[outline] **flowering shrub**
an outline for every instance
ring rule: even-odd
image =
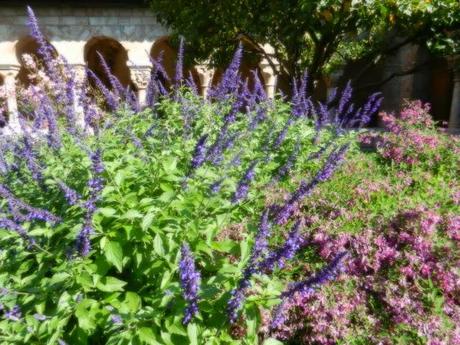
[[[304,245],[304,223],[298,205],[314,190],[330,180],[345,159],[351,138],[342,133],[343,127],[364,125],[381,102],[377,94],[361,109],[354,111],[350,104],[351,90],[349,86],[337,100],[341,109],[335,110],[328,104],[313,103],[306,93],[306,75],[296,83],[294,104],[268,99],[257,76],[252,91],[239,75],[242,47],[238,49],[220,84],[212,89],[207,100],[195,95],[193,81],[184,81],[182,76],[183,42],[171,91],[160,82],[167,77],[159,62],[153,60],[146,105],[142,109],[135,94],[116,79],[101,55],[109,86],[89,69],[85,80],[77,80],[74,71],[49,45],[41,33],[33,13],[29,8],[29,27],[40,47],[38,60],[24,56],[32,82],[19,94],[21,136],[2,138],[0,189],[0,236],[1,338],[8,343],[55,344],[201,343],[218,344],[240,341],[252,344],[271,335],[259,333],[262,309],[272,313],[277,325],[282,324],[280,311],[295,292],[318,288],[340,273],[342,253],[311,278],[296,279],[296,285],[285,287],[291,279],[276,273],[290,263]],[[286,201],[270,202],[263,190],[277,187],[288,191]],[[241,229],[239,240],[226,235],[226,228],[237,226]],[[319,151],[312,142],[324,145]]]
[[[372,95],[363,107],[353,110],[350,85],[324,103],[313,102],[306,92],[307,75],[295,82],[292,102],[268,99],[256,74],[252,91],[238,73],[242,50],[240,46],[219,84],[211,90],[207,100],[196,95],[194,81],[182,79],[183,45],[182,41],[171,91],[161,84],[167,77],[159,61],[153,60],[146,104],[142,106],[134,93],[115,78],[101,55],[101,63],[108,77],[106,85],[89,69],[84,81],[77,80],[71,68],[51,50],[29,8],[29,28],[40,45],[41,65],[29,60],[33,81],[22,93],[19,118],[21,135],[0,139],[0,338],[4,343],[53,344],[275,344],[281,341],[309,344],[390,342],[405,337],[413,341],[447,339],[454,345],[458,310],[458,216],[458,182],[452,169],[424,170],[417,174],[403,171],[396,185],[392,172],[372,154],[364,155],[357,150],[353,134],[343,128],[364,126],[380,104],[380,95]],[[441,211],[417,207],[415,216],[397,215],[403,203],[430,195]],[[442,157],[443,166],[458,166],[451,156]],[[431,332],[423,328],[423,321],[439,326]],[[413,290],[413,305],[403,300]],[[400,302],[398,311],[383,304]],[[420,183],[431,173],[429,185]],[[417,318],[408,317],[413,311],[417,307]],[[413,273],[423,269],[423,275],[413,277]],[[414,195],[412,184],[421,184]]]
[[[437,130],[434,122],[429,114],[430,108],[430,104],[424,104],[420,101],[411,101],[406,103],[405,107],[401,111],[399,116],[382,112],[379,115],[385,127],[388,131],[384,134],[366,134],[361,137],[361,142],[365,144],[376,146],[383,158],[396,164],[401,165],[413,166],[419,164],[427,164],[434,168],[442,159],[441,154],[446,145],[447,139],[436,135]]]

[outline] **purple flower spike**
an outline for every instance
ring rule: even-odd
[[[257,272],[259,267],[259,263],[263,258],[268,247],[268,240],[271,233],[271,225],[268,218],[269,214],[269,209],[266,209],[261,217],[258,231],[255,238],[255,242],[248,262],[241,278],[236,288],[231,291],[231,297],[227,304],[227,311],[229,322],[233,324],[237,321],[239,311],[243,305],[246,295],[246,290],[251,286],[250,280],[253,274]]]
[[[180,278],[183,296],[187,303],[184,313],[183,324],[187,325],[198,312],[198,293],[200,286],[201,277],[199,272],[195,269],[195,261],[193,257],[189,247],[187,243],[184,243],[181,248],[181,259],[179,264]]]
[[[191,166],[193,170],[198,168],[205,162],[206,158],[206,141],[208,137],[207,133],[206,135],[201,136],[196,145],[194,151],[193,157],[191,162]]]
[[[181,35],[180,39],[176,65],[175,78],[174,83],[175,81],[175,86],[176,90],[180,87],[183,79],[183,72],[184,52],[184,39]]]
[[[91,220],[86,220],[84,225],[77,237],[76,245],[78,253],[83,257],[89,256],[88,255],[91,249],[90,236],[90,235],[93,231],[92,229]]]
[[[237,203],[242,200],[247,196],[249,190],[249,186],[255,176],[255,172],[254,170],[257,163],[257,159],[250,164],[250,165],[243,176],[240,180],[238,184],[235,192],[232,198],[232,203],[236,204]]]
[[[28,17],[27,22],[27,26],[30,32],[30,35],[35,39],[38,44],[38,51],[39,55],[43,58],[45,68],[51,80],[55,81],[59,81],[59,77],[54,60],[54,56],[55,52],[53,48],[47,41],[41,32],[38,23],[37,19],[32,9],[28,5],[27,7]]]
[[[323,167],[317,174],[314,179],[319,182],[323,182],[329,179],[337,168],[343,161],[346,153],[348,149],[349,145],[344,145],[331,153]]]
[[[220,82],[216,88],[212,89],[209,93],[209,97],[219,100],[226,100],[229,96],[233,95],[237,92],[239,85],[239,70],[243,53],[243,48],[241,43],[240,43],[233,57],[232,61],[224,73]]]
[[[271,252],[267,259],[260,263],[260,270],[269,273],[273,271],[276,267],[283,268],[286,261],[292,259],[299,250],[304,244],[304,241],[301,234],[300,229],[301,231],[302,222],[299,220],[295,222],[295,223],[291,229],[286,240],[282,246],[278,250]]]
[[[288,200],[279,210],[275,218],[276,223],[280,225],[286,223],[294,211],[297,203],[309,195],[320,182],[324,182],[330,178],[338,167],[343,161],[346,151],[347,153],[348,145],[344,145],[330,154],[322,168],[321,168],[310,182],[302,181],[299,187],[291,196]]]
[[[286,316],[285,315],[286,312],[285,307],[288,302],[297,293],[304,295],[308,295],[314,292],[319,287],[336,278],[343,269],[342,261],[347,254],[347,252],[341,252],[333,258],[333,260],[325,267],[311,277],[303,281],[294,283],[289,285],[288,289],[281,294],[282,300],[280,304],[275,310],[270,328],[275,329],[280,327],[284,324]]]
[[[119,97],[121,93],[122,94],[123,94],[125,89],[122,85],[118,79],[112,72],[105,59],[101,53],[97,52],[98,57],[101,64],[103,68],[105,74],[109,81],[112,90],[115,96],[115,97]]]
[[[95,73],[91,70],[87,68],[86,70],[88,77],[92,79],[95,83],[97,87],[101,92],[104,97],[107,104],[112,111],[117,109],[119,106],[119,102],[118,97],[115,96],[104,84]]]
[[[66,199],[69,204],[69,205],[73,206],[78,204],[78,203],[81,199],[81,197],[75,190],[71,188],[63,182],[58,180],[58,184]]]
[[[19,235],[24,239],[29,242],[29,245],[33,245],[36,241],[31,237],[30,237],[24,228],[13,221],[9,219],[5,218],[0,218],[0,228],[8,229],[8,230],[16,232]]]

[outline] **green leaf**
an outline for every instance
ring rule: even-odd
[[[155,340],[155,336],[152,330],[153,329],[151,329],[147,327],[141,327],[138,331],[138,335],[140,340],[145,343],[154,345],[158,345],[159,343]]]
[[[112,217],[118,212],[115,209],[106,207],[107,208],[102,208],[98,209],[98,213],[99,213],[108,218]]]
[[[123,291],[123,288],[127,283],[114,277],[109,276],[107,277],[103,277],[97,284],[97,288],[102,291],[109,292],[119,291]]]
[[[190,342],[191,345],[198,345],[198,328],[196,324],[194,323],[189,323],[187,327],[187,332]]]
[[[160,256],[164,256],[165,253],[164,248],[163,242],[160,235],[158,234],[156,234],[154,238],[153,248],[156,254],[157,254]]]
[[[103,248],[107,261],[115,266],[119,272],[122,272],[123,264],[123,251],[121,246],[118,242],[114,241],[108,241]]]
[[[128,211],[123,215],[123,217],[121,218],[126,219],[130,219],[130,220],[138,218],[143,218],[143,214],[138,211],[133,209]]]
[[[140,308],[141,304],[141,299],[139,295],[137,293],[129,291],[129,292],[126,293],[125,301],[127,306],[131,312],[135,312]]]
[[[77,306],[75,312],[75,316],[77,317],[79,325],[83,330],[90,331],[96,328],[96,320],[97,305],[97,301],[88,299],[83,299]]]
[[[154,214],[152,213],[147,213],[149,214],[145,215],[142,221],[141,227],[144,231],[148,229],[151,225],[154,219]]]

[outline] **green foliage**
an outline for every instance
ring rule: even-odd
[[[301,119],[294,122],[281,149],[266,153],[267,140],[280,131],[290,114],[290,106],[276,100],[267,113],[268,119],[253,132],[239,138],[236,149],[228,152],[217,166],[207,164],[190,174],[190,162],[197,138],[205,132],[215,139],[222,123],[218,105],[205,103],[187,94],[182,104],[163,99],[155,113],[149,110],[136,114],[121,111],[106,117],[101,135],[85,137],[86,147],[67,134],[63,136],[63,146],[58,152],[41,145],[39,156],[46,167],[44,184],[34,183],[22,162],[18,170],[0,178],[0,183],[7,183],[17,197],[34,206],[49,210],[63,219],[56,227],[40,222],[25,223],[26,231],[37,239],[37,246],[30,247],[16,234],[0,228],[0,287],[4,288],[0,300],[5,311],[20,305],[23,317],[19,322],[6,319],[0,320],[0,344],[57,344],[59,339],[71,344],[281,344],[260,329],[266,324],[264,317],[279,301],[278,296],[288,283],[302,278],[306,274],[303,268],[306,263],[320,268],[323,262],[311,246],[295,258],[286,270],[278,270],[272,276],[256,275],[238,327],[244,331],[242,336],[228,325],[226,310],[230,290],[234,288],[249,257],[259,217],[265,205],[279,201],[298,186],[298,181],[317,172],[321,160],[309,159],[310,154],[319,150],[313,143],[314,129],[309,120]],[[323,208],[318,204],[325,200],[332,205],[348,205],[352,199],[356,217],[338,218],[332,230],[355,233],[394,216],[402,207],[410,207],[428,198],[432,204],[451,205],[445,201],[450,197],[448,181],[455,181],[454,156],[443,151],[441,167],[427,179],[427,167],[407,173],[414,183],[389,192],[381,190],[357,197],[355,193],[364,180],[371,184],[383,181],[398,187],[397,167],[384,164],[375,153],[360,153],[355,144],[349,157],[351,161],[335,179],[322,185],[302,209],[305,215],[313,217]],[[95,231],[91,236],[92,249],[89,256],[82,258],[75,254],[75,239],[83,224],[84,207],[68,205],[57,185],[61,179],[87,199],[90,162],[85,151],[89,148],[100,147],[103,153],[105,187],[93,223]],[[181,293],[178,272],[180,246],[183,241],[189,242],[202,278],[198,317],[187,326],[181,324],[185,303]],[[256,167],[256,178],[246,201],[236,205],[229,202],[238,181],[251,161],[265,158],[269,153],[271,160]],[[273,178],[298,141],[301,145],[300,154],[290,174],[276,183]],[[325,128],[319,138],[320,145],[334,138],[338,143],[353,140],[354,134],[349,133],[337,138],[335,131]],[[183,125],[183,105],[195,110],[195,122],[191,129]],[[427,286],[427,304],[439,309],[441,301],[435,289]],[[270,244],[277,244],[283,240],[287,227],[276,227]],[[249,115],[238,114],[241,118],[230,129],[237,132],[248,125]],[[210,184],[224,177],[222,189],[217,195],[210,192]],[[157,114],[163,114],[151,136],[144,136]],[[320,217],[309,228],[332,225],[320,212]],[[241,153],[241,165],[231,165],[235,152]],[[37,320],[33,314],[43,315],[47,319]],[[416,337],[408,330],[409,343]],[[361,344],[358,338],[348,343]],[[7,202],[0,200],[2,210]]]
[[[184,35],[189,45],[189,51],[197,60],[206,61],[210,56],[213,63],[222,66],[227,62],[238,40],[242,39],[249,51],[260,54],[263,44],[269,44],[274,48],[274,52],[267,55],[261,54],[270,60],[275,59],[279,62],[282,77],[299,75],[301,71],[308,69],[312,79],[316,79],[323,73],[328,72],[347,61],[363,58],[367,58],[375,61],[397,49],[403,43],[416,42],[427,45],[434,51],[444,54],[459,53],[458,27],[460,23],[460,6],[457,0],[412,1],[408,0],[362,1],[340,0],[266,1],[243,0],[235,1],[190,1],[150,0],[151,8],[159,21],[172,29],[174,33]],[[406,37],[402,42],[397,37]]]

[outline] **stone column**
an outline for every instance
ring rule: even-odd
[[[209,66],[203,65],[197,65],[196,68],[200,81],[200,86],[201,90],[198,90],[205,99],[206,97],[211,84],[214,73],[214,69],[207,67]]]
[[[146,94],[151,72],[151,66],[130,66],[131,74],[131,79],[136,85],[138,89],[138,97],[140,105],[142,106],[146,104]]]
[[[453,88],[451,108],[450,112],[449,125],[449,131],[456,133],[460,133],[460,55],[456,55],[449,59],[450,66],[453,73]]]
[[[5,76],[4,85],[7,96],[7,101],[8,121],[7,125],[2,132],[12,134],[21,132],[21,127],[19,121],[17,102],[16,95],[16,80],[15,78],[18,72],[19,67],[15,66],[8,66],[8,69],[2,69],[1,73]]]
[[[276,73],[273,69],[271,65],[267,63],[261,63],[260,65],[262,77],[263,77],[265,84],[266,91],[268,98],[273,99],[275,95],[277,78]]]

